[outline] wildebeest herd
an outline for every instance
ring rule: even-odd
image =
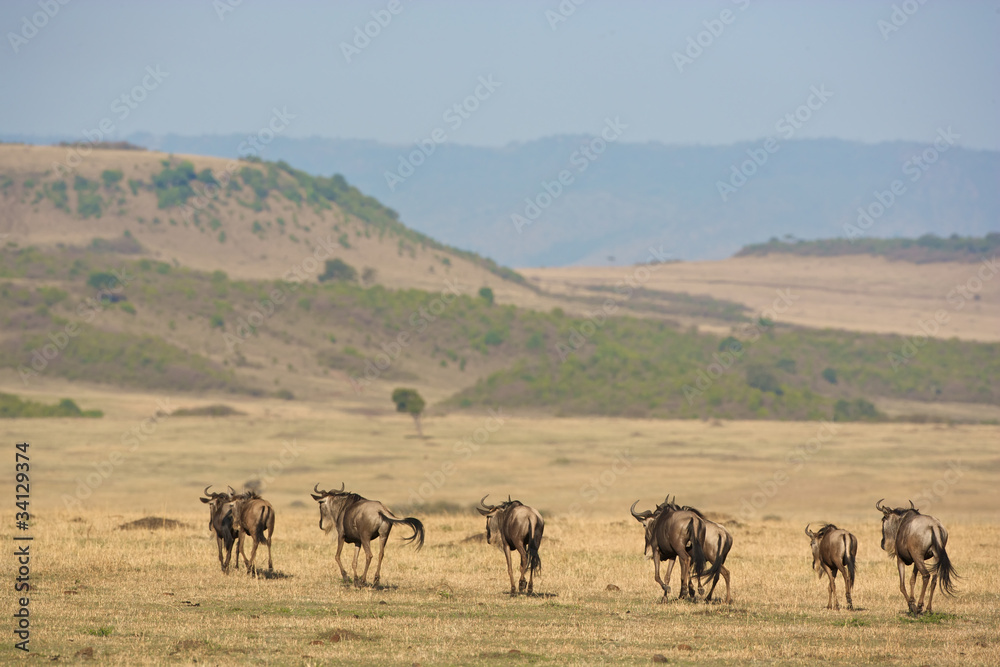
[[[731,603],[730,572],[724,565],[735,541],[727,529],[691,506],[680,506],[668,497],[654,509],[636,513],[637,500],[629,511],[644,528],[645,550],[654,561],[654,579],[662,589],[664,602],[672,591],[669,584],[675,560],[680,563],[680,599],[695,600],[698,595],[710,603],[720,575],[726,582],[726,603]],[[910,508],[889,508],[880,499],[875,507],[883,513],[881,548],[896,559],[902,593],[912,615],[924,612],[924,597],[930,582],[926,611],[931,614],[934,594],[939,578],[942,591],[954,596],[956,573],[946,551],[948,532],[936,518],[923,514],[910,503]],[[345,542],[355,547],[352,569],[354,586],[365,586],[372,559],[371,541],[379,539],[379,553],[372,585],[379,585],[384,550],[393,526],[406,525],[414,532],[403,540],[414,543],[419,551],[426,537],[422,522],[414,517],[399,518],[384,504],[345,490],[320,490],[317,484],[310,496],[320,505],[319,528],[326,533],[337,530],[336,560],[345,584],[351,581],[340,559]],[[242,555],[248,574],[256,574],[255,560],[258,544],[268,547],[268,570],[272,570],[271,541],[275,523],[274,508],[254,491],[210,493],[207,486],[200,500],[210,506],[210,529],[216,538],[221,571],[228,573],[234,544],[237,548],[236,569]],[[504,551],[512,595],[533,593],[534,574],[542,568],[539,553],[545,525],[540,512],[512,498],[494,505],[486,505],[486,495],[480,501],[477,511],[486,517],[486,542]],[[812,566],[820,577],[828,577],[828,609],[839,609],[835,580],[839,573],[844,580],[847,609],[853,609],[852,592],[855,580],[858,540],[851,532],[827,523],[815,531],[805,528],[813,557]],[[515,586],[512,551],[520,557],[520,578]],[[364,571],[358,577],[358,558],[363,549],[366,557]],[[913,565],[909,594],[905,584],[905,568]],[[914,597],[917,574],[923,578],[919,601]],[[253,541],[249,559],[242,550],[245,537]],[[660,577],[660,564],[668,560],[665,580]],[[706,595],[703,583],[711,583]],[[696,597],[693,581],[699,585]]]

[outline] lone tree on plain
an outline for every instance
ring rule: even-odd
[[[425,406],[425,401],[415,389],[398,388],[393,391],[392,400],[396,406],[397,412],[406,413],[410,414],[414,420],[418,435],[422,438],[423,436],[420,418]]]

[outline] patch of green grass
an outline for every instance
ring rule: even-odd
[[[870,620],[858,617],[852,617],[839,620],[833,622],[833,625],[839,627],[865,627],[870,625]]]
[[[956,615],[948,613],[924,613],[917,616],[907,613],[900,616],[901,622],[908,624],[939,624],[948,621],[958,620],[960,617]]]
[[[116,628],[109,626],[100,626],[102,627],[87,629],[85,631],[86,633],[93,636],[104,637],[111,636],[114,632]]]

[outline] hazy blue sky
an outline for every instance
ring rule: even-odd
[[[920,0],[642,2],[585,0],[488,1],[267,2],[263,0],[221,0],[134,2],[4,0],[0,5],[0,92],[0,133],[78,136],[107,118],[118,136],[137,131],[189,134],[255,131],[269,123],[275,106],[295,116],[282,132],[294,138],[314,135],[410,143],[441,127],[450,142],[494,146],[551,135],[600,132],[606,117],[618,117],[628,126],[624,141],[721,144],[775,135],[777,121],[806,102],[813,87],[832,93],[795,132],[795,137],[834,137],[872,142],[892,140],[931,141],[938,127],[952,125],[965,147],[1000,149],[1000,30],[1000,2]],[[481,76],[499,83],[458,126],[447,110],[475,92]],[[373,20],[372,11],[392,19],[348,62],[341,47]],[[675,60],[699,35],[705,48],[679,71]],[[126,102],[114,101],[144,82],[149,90],[139,90],[122,119]],[[552,28],[559,5],[576,10]],[[147,66],[167,74],[158,82],[147,75]],[[35,35],[23,22],[33,18],[42,26]]]

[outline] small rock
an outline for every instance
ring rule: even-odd
[[[616,585],[612,584],[608,584],[606,587],[607,592],[608,591],[620,591],[621,589]]]
[[[510,649],[508,652],[509,655],[520,655],[521,651],[517,649]]]
[[[654,654],[651,660],[655,663],[667,663],[668,659],[664,655],[660,654]]]
[[[323,640],[314,640],[309,643],[312,645],[321,645],[324,643]]]
[[[682,650],[689,651],[693,650],[693,649],[690,645],[686,644],[679,644],[677,647],[678,650]]]

